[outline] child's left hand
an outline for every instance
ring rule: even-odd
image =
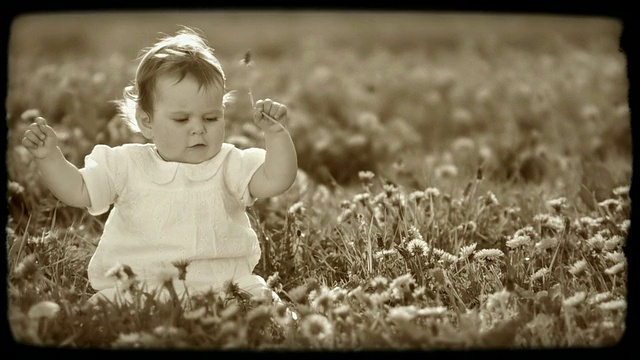
[[[279,132],[285,129],[281,122],[287,119],[287,107],[283,104],[273,101],[271,99],[257,100],[254,109],[253,121],[263,132]],[[271,116],[271,119],[267,116]]]

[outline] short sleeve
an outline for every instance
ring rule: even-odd
[[[224,175],[227,186],[231,191],[233,196],[246,206],[250,206],[258,199],[250,195],[249,188],[249,183],[253,175],[264,162],[266,153],[265,149],[259,148],[250,148],[242,150],[237,148],[233,148],[228,157]]]
[[[105,145],[96,145],[90,154],[85,157],[85,162],[84,166],[80,171],[85,183],[92,204],[87,208],[90,215],[98,215],[106,212],[115,200],[117,193],[118,183],[122,183],[122,170],[124,167],[122,163],[120,154],[115,149]]]

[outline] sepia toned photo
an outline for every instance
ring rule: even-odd
[[[621,46],[623,22],[615,17],[548,14],[415,11],[259,11],[237,10],[181,11],[105,11],[31,12],[13,18],[8,41],[6,183],[7,314],[11,340],[20,346],[71,349],[167,349],[269,351],[458,350],[607,348],[621,341],[627,329],[627,240],[631,223],[632,142],[627,57]]]

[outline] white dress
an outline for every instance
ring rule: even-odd
[[[98,144],[85,159],[85,166],[81,170],[91,201],[88,211],[93,215],[101,214],[113,207],[105,223],[103,233],[89,264],[88,275],[91,286],[100,294],[112,299],[118,282],[115,276],[108,276],[107,272],[119,264],[128,265],[136,275],[136,279],[148,289],[158,286],[179,273],[173,262],[188,262],[185,279],[172,281],[180,293],[187,286],[190,292],[220,288],[226,280],[233,280],[242,288],[254,294],[261,293],[266,287],[264,279],[251,273],[261,257],[261,251],[256,233],[251,227],[245,208],[255,202],[248,189],[249,179],[265,160],[265,150],[260,148],[239,149],[231,144],[223,143],[221,150],[214,158],[198,164],[168,162],[159,157],[154,144],[130,144],[114,147]]]

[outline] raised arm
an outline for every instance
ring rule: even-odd
[[[90,198],[82,177],[77,167],[68,161],[67,161],[58,145],[58,138],[55,132],[46,122],[44,118],[38,116],[23,136],[22,145],[35,157],[36,161],[37,167],[41,175],[41,179],[50,190],[55,197],[67,205],[77,207],[90,207]]]
[[[296,151],[289,133],[280,122],[286,119],[287,113],[287,106],[268,99],[256,101],[254,121],[264,132],[266,156],[264,164],[255,172],[249,184],[249,190],[254,197],[265,198],[280,195],[291,187],[295,180],[298,168]],[[276,120],[269,119],[269,116]]]

